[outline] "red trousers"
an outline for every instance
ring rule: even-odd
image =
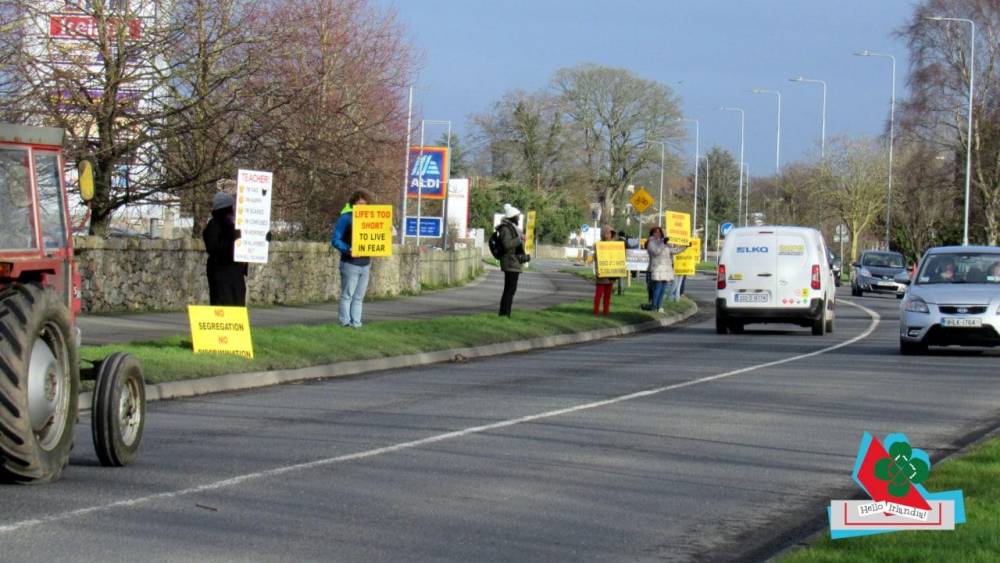
[[[594,314],[599,315],[599,306],[603,300],[603,315],[609,315],[611,297],[614,285],[612,284],[595,284],[594,305]]]

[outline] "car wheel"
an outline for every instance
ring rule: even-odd
[[[860,297],[863,295],[863,291],[856,287],[852,285],[852,296],[856,297]]]
[[[896,298],[900,300],[904,298],[905,294],[901,293],[897,293],[896,296]]]
[[[717,334],[724,335],[728,333],[728,327],[727,323],[725,319],[718,314],[716,317],[716,330]]]
[[[730,332],[734,334],[743,334],[745,326],[744,323],[738,322],[730,322],[728,326]]]
[[[918,342],[916,343],[905,341],[901,339],[900,342],[900,351],[901,355],[921,355],[927,353],[927,345]]]
[[[827,325],[826,316],[826,307],[824,303],[821,313],[816,318],[812,320],[811,329],[813,335],[822,336],[825,334]]]

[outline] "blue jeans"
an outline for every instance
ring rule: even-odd
[[[677,276],[672,284],[671,290],[667,301],[679,301],[683,287],[684,280],[684,276]]]
[[[341,285],[341,292],[339,308],[339,321],[342,326],[362,327],[363,300],[367,289],[370,271],[370,265],[360,266],[341,261],[340,267]]]
[[[652,307],[653,310],[657,310],[662,306],[662,302],[666,292],[669,282],[665,281],[652,281],[653,286]]]

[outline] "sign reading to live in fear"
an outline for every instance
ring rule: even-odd
[[[626,254],[624,241],[598,241],[595,248],[596,252],[597,277],[612,278],[625,277],[628,273],[626,267]]]
[[[639,213],[643,213],[654,203],[654,199],[645,188],[641,187],[630,197],[629,201],[635,210]]]
[[[694,238],[690,240],[691,246],[686,249],[682,252],[674,256],[673,263],[675,275],[682,276],[693,276],[696,272],[696,266],[699,260],[701,252],[701,238]]]
[[[250,325],[246,307],[195,306],[191,304],[188,309],[194,353],[211,352],[236,355],[252,359],[253,353]]]
[[[353,212],[351,255],[357,257],[387,257],[392,255],[392,223],[393,207],[389,205],[354,205]]]
[[[270,230],[270,221],[273,175],[269,172],[246,170],[239,170],[237,179],[236,210],[235,228],[241,230],[241,238],[235,241],[234,250],[234,262],[267,263],[269,246],[266,235]]]
[[[671,244],[687,245],[691,238],[691,219],[690,214],[681,212],[665,211],[666,234]]]

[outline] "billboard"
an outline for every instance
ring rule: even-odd
[[[466,237],[468,226],[470,188],[469,179],[463,178],[448,180],[448,225],[454,225],[457,230],[459,237]]]
[[[410,147],[410,169],[407,180],[407,194],[409,198],[445,199],[448,182],[448,149],[444,147],[416,147]]]

